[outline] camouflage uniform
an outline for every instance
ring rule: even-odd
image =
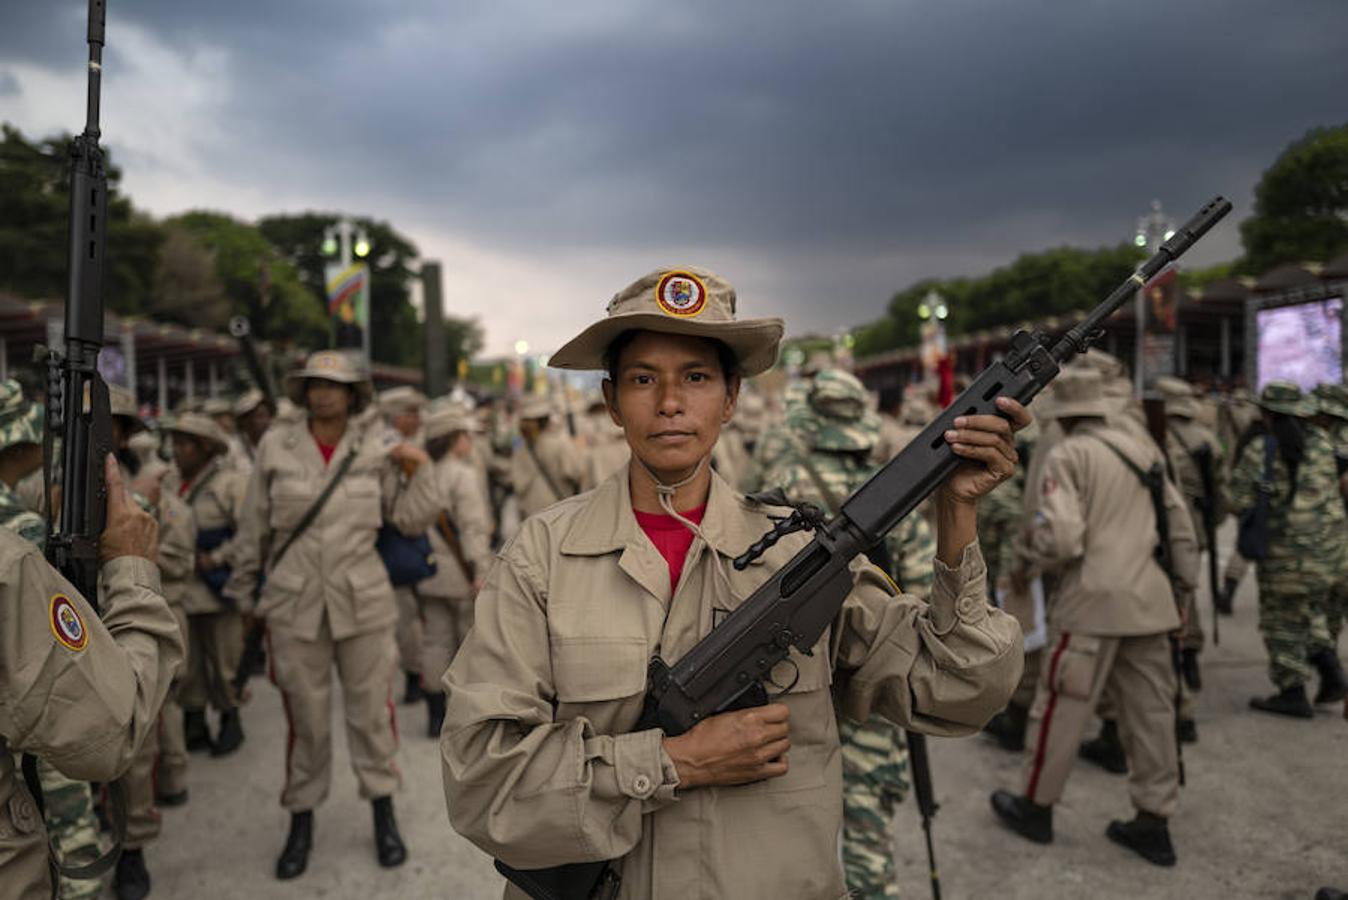
[[[867,411],[864,389],[854,376],[837,369],[824,369],[806,384],[807,390],[792,391],[782,441],[764,478],[764,488],[780,487],[793,502],[812,502],[834,515],[837,506],[876,470],[870,456],[879,438],[878,416]],[[839,719],[844,792],[843,857],[846,880],[852,897],[868,900],[899,897],[889,831],[894,809],[909,791],[908,754],[901,729],[876,715],[861,724]],[[932,586],[935,546],[931,530],[922,515],[910,515],[885,540],[892,574],[906,592],[921,594]]]
[[[81,865],[94,861],[102,852],[90,786],[85,782],[71,779],[40,759],[38,769],[45,807],[45,819],[51,840],[65,865]],[[39,405],[26,403],[17,382],[9,380],[0,384],[0,450],[22,443],[41,443],[43,410]],[[0,482],[0,525],[41,548],[45,548],[46,522],[30,508],[10,485]],[[74,880],[62,877],[59,881],[58,896],[64,900],[80,900],[97,897],[103,884],[97,879]]]
[[[1335,385],[1323,384],[1316,387],[1313,393],[1317,404],[1323,431],[1335,451],[1335,468],[1339,483],[1339,494],[1348,510],[1348,384]],[[1340,576],[1333,591],[1326,611],[1324,644],[1337,654],[1337,641],[1345,619],[1348,615],[1348,566],[1340,569]]]
[[[1308,421],[1315,408],[1294,384],[1271,382],[1260,396],[1264,409],[1301,418],[1306,432],[1305,454],[1298,471],[1295,496],[1288,500],[1292,489],[1287,468],[1280,454],[1275,453],[1270,501],[1268,558],[1256,563],[1259,588],[1260,627],[1270,659],[1270,677],[1281,691],[1305,684],[1311,673],[1309,658],[1324,640],[1326,598],[1342,575],[1348,550],[1348,524],[1338,493],[1334,453],[1328,435]],[[1232,507],[1241,511],[1255,505],[1264,464],[1263,440],[1254,440],[1246,446],[1232,473],[1231,489]],[[1320,640],[1313,639],[1312,629],[1320,630]]]

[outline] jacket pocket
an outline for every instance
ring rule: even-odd
[[[644,637],[584,637],[562,638],[554,637],[552,643],[553,678],[558,702],[574,704],[624,699],[645,691],[647,672],[647,643]]]
[[[1062,637],[1066,643],[1057,657],[1056,667],[1051,673],[1053,690],[1057,693],[1073,699],[1084,701],[1090,698],[1097,671],[1101,642],[1097,637],[1073,634]]]
[[[266,617],[289,602],[292,610],[297,605],[306,587],[306,580],[295,565],[286,566],[283,561],[282,565],[266,575],[257,610],[258,615]]]
[[[366,622],[376,619],[395,608],[392,588],[386,569],[377,554],[353,564],[347,574],[353,614],[357,621]]]

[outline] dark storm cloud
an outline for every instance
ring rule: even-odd
[[[170,0],[117,0],[109,14],[152,31],[173,47],[223,47],[234,61],[227,121],[238,145],[217,147],[209,167],[260,182],[313,188],[345,183],[376,215],[416,217],[511,252],[554,254],[599,247],[648,254],[669,246],[745,255],[800,270],[795,306],[821,291],[838,291],[855,319],[871,318],[888,292],[922,276],[985,269],[1021,252],[1060,243],[1091,245],[1124,239],[1153,195],[1179,216],[1219,191],[1247,206],[1257,176],[1285,144],[1313,125],[1340,122],[1348,59],[1340,47],[1348,16],[1340,0],[1288,4],[1222,1],[937,3],[844,2],[476,4],[347,0],[187,4]],[[77,23],[83,4],[29,4],[20,8],[14,29],[0,29],[0,56],[55,61],[56,31]],[[1213,241],[1217,259],[1237,252],[1234,226]]]

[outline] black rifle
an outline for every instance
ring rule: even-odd
[[[99,110],[105,13],[105,0],[89,0],[87,38],[89,48],[86,125],[83,133],[70,142],[71,167],[68,266],[69,274],[64,315],[64,355],[53,349],[47,354],[48,410],[44,449],[46,508],[50,511],[52,441],[58,431],[63,439],[59,471],[62,485],[59,523],[47,543],[47,556],[54,567],[97,609],[98,542],[105,524],[107,493],[104,473],[105,459],[113,448],[108,388],[97,369],[98,356],[104,342],[104,294],[107,175],[104,156],[99,144]]]
[[[931,887],[933,900],[940,900],[941,896],[939,874],[935,858],[932,831],[932,823],[939,806],[935,800],[928,753],[925,735],[907,729],[906,734],[914,790],[922,820],[929,863]]]
[[[273,381],[261,362],[252,333],[250,321],[245,316],[234,316],[229,323],[230,334],[237,340],[246,366],[256,386],[261,392],[273,411],[277,408],[277,394]]]
[[[1217,507],[1216,479],[1213,450],[1209,444],[1204,443],[1192,452],[1191,456],[1199,472],[1204,496],[1200,506],[1208,551],[1207,556],[1208,570],[1213,608],[1213,640],[1215,647],[1220,645],[1219,612],[1221,592],[1216,553]]]
[[[905,448],[844,501],[838,515],[819,527],[798,511],[783,519],[733,563],[741,570],[789,533],[812,528],[815,537],[672,667],[657,655],[649,663],[646,705],[637,729],[661,728],[666,735],[679,736],[712,715],[768,703],[765,682],[774,666],[787,658],[792,648],[808,656],[836,617],[853,586],[850,562],[878,542],[942,483],[962,462],[943,437],[958,416],[1001,414],[994,401],[1002,395],[1027,404],[1057,375],[1060,365],[1085,350],[1103,334],[1103,323],[1165,266],[1177,258],[1231,210],[1231,203],[1217,196],[1189,220],[1102,303],[1055,344],[1044,334],[1015,333],[1007,356],[990,366]],[[536,900],[589,900],[616,896],[619,886],[618,868],[605,861],[571,864],[547,869],[517,870],[497,860],[497,869]]]

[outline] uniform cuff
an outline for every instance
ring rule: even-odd
[[[108,561],[102,565],[100,573],[104,584],[110,589],[115,585],[125,583],[143,587],[157,594],[162,594],[162,589],[159,568],[151,561],[139,556],[121,556]]]
[[[936,635],[948,634],[959,621],[971,625],[987,617],[986,567],[979,544],[976,540],[966,545],[961,554],[959,567],[950,568],[938,558],[934,560],[935,579],[930,597],[930,616]]]
[[[657,728],[614,736],[615,775],[619,791],[629,797],[643,801],[646,811],[656,809],[674,800],[674,790],[678,783],[675,766],[663,749],[663,732]]]

